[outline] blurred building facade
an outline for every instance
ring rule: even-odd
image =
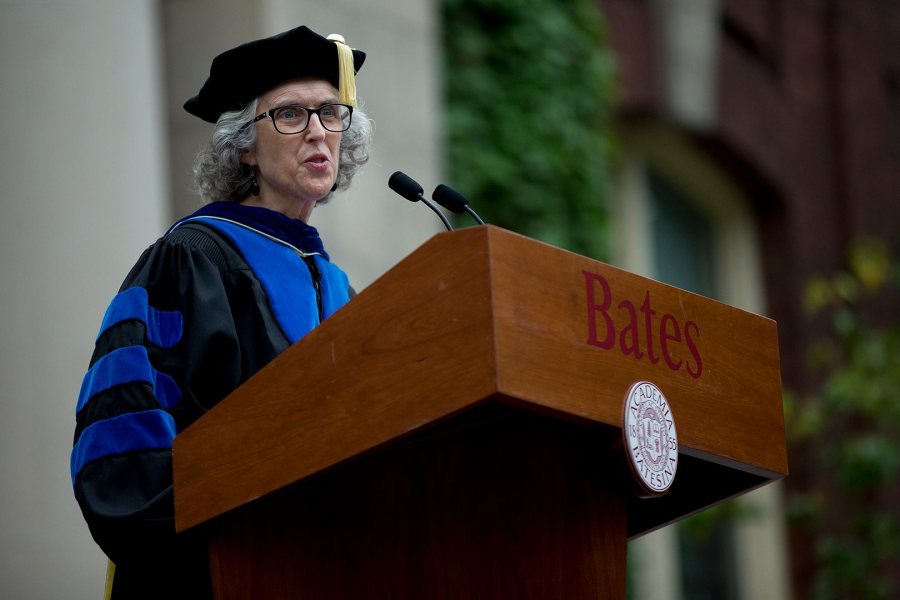
[[[0,597],[35,600],[101,598],[107,560],[93,542],[72,495],[68,464],[74,427],[74,408],[103,312],[136,259],[176,218],[197,209],[201,201],[190,191],[192,157],[211,132],[211,126],[186,114],[180,105],[200,88],[215,54],[241,43],[305,24],[326,35],[335,31],[369,54],[358,80],[362,107],[376,122],[376,142],[371,161],[349,190],[317,210],[313,218],[336,262],[347,270],[355,287],[360,290],[437,231],[434,215],[424,207],[402,200],[386,187],[390,173],[400,168],[432,187],[440,180],[437,7],[432,1],[288,0],[0,0],[0,129],[8,142],[0,166],[3,186],[0,244],[6,258],[0,266],[0,334],[4,343],[0,377]]]
[[[862,236],[878,236],[890,242],[900,238],[900,5],[881,0],[600,0],[620,67],[616,122],[622,146],[615,197],[621,241],[615,247],[622,266],[772,317],[778,322],[784,384],[800,394],[812,391],[818,380],[805,359],[822,326],[806,319],[803,310],[804,287],[812,275],[831,275],[843,266],[848,243]],[[741,500],[762,507],[761,517],[742,520],[700,550],[706,565],[698,565],[683,551],[690,542],[676,527],[635,543],[638,597],[675,598],[748,598],[807,597],[814,564],[810,541],[781,529],[782,496],[774,486]],[[792,455],[787,488],[816,486],[815,476],[802,454]],[[895,315],[890,306],[874,307],[884,317]]]

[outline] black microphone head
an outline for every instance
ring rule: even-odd
[[[458,214],[462,214],[465,210],[468,204],[468,200],[463,195],[451,188],[443,184],[439,184],[435,189],[432,195],[433,199],[446,209]]]
[[[396,171],[389,178],[388,184],[391,189],[403,197],[410,201],[415,202],[419,200],[423,193],[423,188],[414,180],[401,171]]]

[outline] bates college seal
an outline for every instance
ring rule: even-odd
[[[659,388],[653,383],[643,381],[632,384],[626,396],[624,411],[623,436],[631,468],[646,496],[656,496],[665,494],[671,486],[676,473],[678,461],[678,443],[673,414],[665,397]]]

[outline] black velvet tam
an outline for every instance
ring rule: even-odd
[[[337,44],[314,32],[304,25],[271,37],[246,43],[222,53],[213,60],[208,78],[197,95],[188,100],[184,105],[186,111],[210,123],[216,123],[223,112],[241,109],[257,97],[285,82],[300,78],[323,78],[339,88],[339,65]],[[354,71],[359,71],[367,54],[358,50],[353,50]]]

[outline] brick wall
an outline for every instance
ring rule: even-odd
[[[841,267],[847,242],[861,235],[878,235],[896,243],[900,238],[900,4],[886,0],[724,0],[720,3],[716,124],[712,130],[693,133],[709,154],[739,181],[756,208],[761,235],[768,313],[779,322],[784,380],[789,387],[802,392],[816,384],[816,375],[805,368],[807,346],[817,337],[819,324],[807,322],[802,310],[802,290],[811,275],[832,273]],[[666,119],[660,91],[659,29],[653,0],[599,0],[610,30],[610,40],[619,57],[619,115],[624,119]],[[801,541],[795,541],[793,575],[798,598],[805,595],[811,560]],[[807,483],[800,456],[792,456],[792,486]],[[875,316],[887,318],[896,314],[895,303],[887,302],[873,308]]]

